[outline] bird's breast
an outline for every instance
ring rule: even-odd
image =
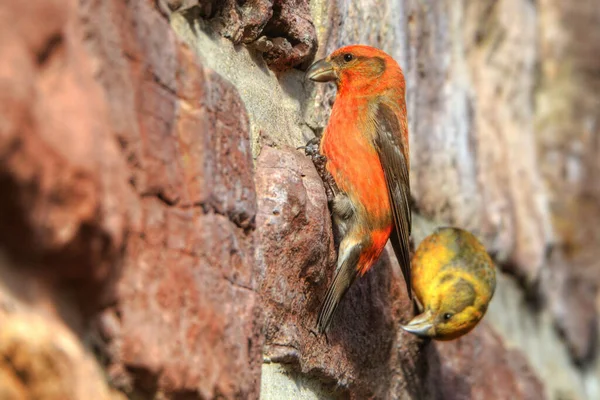
[[[391,211],[386,181],[379,157],[372,141],[375,127],[374,123],[369,120],[368,105],[349,102],[339,104],[337,99],[330,120],[321,142],[321,152],[327,159],[327,169],[331,173],[339,188],[348,195],[358,209],[364,209],[368,218],[378,222],[377,226],[387,226],[392,224]]]

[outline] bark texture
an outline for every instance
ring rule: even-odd
[[[600,123],[600,17],[598,0],[567,3],[556,0],[419,1],[415,0],[158,0],[36,0],[0,3],[0,321],[0,398],[14,399],[289,399],[490,399],[600,399],[600,367],[597,359],[600,216]],[[416,206],[413,230],[415,244],[440,224],[468,228],[481,238],[502,270],[496,296],[484,321],[470,334],[454,342],[426,342],[399,329],[413,314],[393,252],[386,252],[373,270],[354,285],[341,305],[328,338],[313,335],[317,310],[333,272],[336,256],[324,187],[310,159],[297,149],[326,125],[336,89],[303,81],[303,69],[315,58],[351,43],[369,44],[386,50],[400,63],[406,75],[411,143],[411,185]]]

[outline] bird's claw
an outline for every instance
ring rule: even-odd
[[[313,158],[316,156],[320,156],[322,157],[319,152],[320,138],[318,137],[314,137],[307,142],[305,146],[301,146],[297,148],[297,150],[301,150],[301,149],[305,151],[305,155],[310,157]]]
[[[304,150],[306,156],[310,157],[316,169],[324,184],[328,203],[331,203],[339,191],[333,178],[326,169],[327,158],[319,153],[320,137],[315,137],[310,139],[305,146],[301,146],[296,149],[300,150]]]

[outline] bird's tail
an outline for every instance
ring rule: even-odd
[[[346,254],[341,261],[339,268],[337,268],[333,281],[329,287],[318,316],[317,323],[317,329],[319,333],[324,333],[330,324],[341,300],[344,296],[355,279],[358,273],[357,265],[360,257],[361,246],[356,245],[352,247]]]

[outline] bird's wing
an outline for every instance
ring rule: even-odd
[[[409,180],[409,167],[403,142],[399,119],[391,108],[381,102],[377,107],[375,119],[376,127],[375,144],[384,173],[393,214],[394,229],[390,237],[395,253],[402,270],[407,287],[408,296],[412,299],[410,261],[410,247],[409,242],[411,231],[411,214],[409,204],[410,185]]]

